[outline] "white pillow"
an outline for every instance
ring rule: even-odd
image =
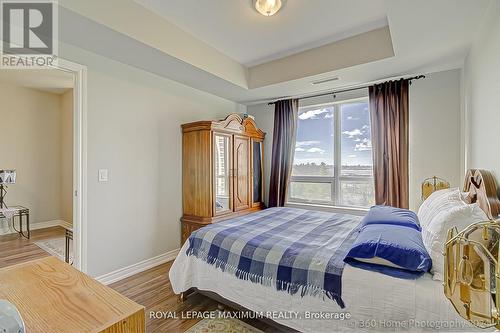
[[[488,220],[483,210],[476,204],[468,204],[461,199],[461,192],[457,189],[453,189],[448,191],[440,193],[431,200],[432,194],[429,198],[431,202],[420,208],[418,216],[422,226],[422,236],[424,244],[433,262],[431,273],[434,273],[433,279],[443,281],[444,271],[444,259],[443,254],[448,230],[453,227],[457,227],[458,231],[462,230],[472,223]],[[422,224],[423,219],[425,225]]]
[[[451,188],[449,189],[445,189],[433,192],[422,204],[419,209],[417,214],[418,216],[420,224],[423,230],[430,224],[434,216],[439,212],[448,207],[451,207],[457,203],[462,201],[461,198],[461,191],[457,188]],[[425,237],[424,239],[424,245],[425,243]]]

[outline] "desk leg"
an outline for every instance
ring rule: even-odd
[[[21,236],[24,236],[23,231],[23,215],[20,211],[19,214],[19,232]]]
[[[69,239],[67,231],[66,230],[65,237],[65,262],[68,263],[69,263],[69,255],[70,239]]]
[[[14,226],[14,228],[19,234],[19,235],[28,239],[30,239],[30,228],[29,213],[22,213],[20,212],[17,216],[19,220],[19,230],[15,229],[15,220],[16,216],[14,216],[12,221]],[[23,227],[23,218],[27,219],[26,220],[26,233],[24,232]]]
[[[27,235],[28,237],[26,238],[30,239],[30,220],[29,213],[27,213],[26,216],[27,233]]]
[[[30,239],[30,226],[29,213],[28,213],[19,212],[19,213],[14,215],[11,217],[12,227],[14,230],[16,232],[22,237],[29,239]],[[23,216],[26,220],[26,232],[24,232],[23,227]],[[19,229],[16,228],[16,218],[20,219],[19,220]]]

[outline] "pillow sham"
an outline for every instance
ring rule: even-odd
[[[417,215],[413,212],[409,210],[388,206],[377,205],[372,207],[362,221],[362,225],[381,224],[385,224],[406,226],[420,231],[421,229],[418,219]]]
[[[421,234],[419,231],[412,227],[403,225],[385,224],[370,224],[361,228],[359,234],[345,258],[344,261],[352,266],[381,273],[387,275],[399,278],[408,279],[415,279],[428,272],[432,265],[432,261],[423,244]]]
[[[430,222],[422,231],[424,244],[433,262],[433,266],[431,272],[433,275],[433,279],[443,281],[444,277],[444,259],[443,254],[448,230],[453,227],[457,227],[459,232],[471,224],[477,222],[488,220],[484,211],[476,204],[468,204],[462,201],[457,201],[452,204],[450,204],[444,209],[440,211],[436,211]]]

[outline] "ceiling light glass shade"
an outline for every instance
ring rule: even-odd
[[[282,1],[280,0],[255,0],[255,7],[258,12],[265,16],[271,16],[278,12],[282,6]]]

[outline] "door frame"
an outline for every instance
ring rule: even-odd
[[[73,266],[83,272],[87,272],[87,167],[87,67],[83,65],[64,59],[58,58],[57,64],[49,67],[73,74],[73,247],[74,251],[73,258]]]
[[[37,67],[37,69],[44,68],[61,70],[73,74],[73,224],[73,266],[83,272],[87,272],[87,66],[80,64],[58,57],[56,64],[44,67]],[[13,58],[19,58],[15,55],[3,55]]]

